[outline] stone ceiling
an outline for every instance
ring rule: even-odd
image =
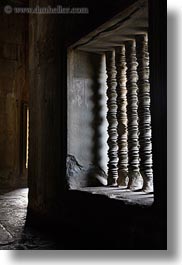
[[[123,44],[125,41],[134,39],[136,35],[147,34],[148,30],[148,1],[144,0],[140,0],[128,8],[121,12],[115,17],[99,27],[95,30],[71,46],[71,48],[76,48],[84,51],[101,53],[105,51],[111,50],[115,47]]]

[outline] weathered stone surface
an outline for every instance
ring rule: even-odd
[[[27,76],[25,73],[27,69],[27,53],[25,33],[26,31],[26,17],[23,15],[13,15],[15,14],[7,15],[1,15],[0,38],[0,186],[17,186],[26,183],[27,172],[22,162],[23,158],[22,145],[22,136],[23,132],[22,117],[22,103],[28,101],[28,82]]]
[[[117,140],[118,136],[117,127],[117,100],[116,85],[117,87],[116,76],[115,55],[115,51],[110,51],[112,52],[106,52],[106,69],[108,78],[107,79],[107,88],[108,86],[107,93],[108,99],[107,103],[108,109],[107,117],[108,121],[108,144],[109,148],[108,153],[109,160],[108,165],[108,180],[110,185],[112,185],[117,186],[118,172],[118,149]]]
[[[152,157],[152,142],[151,140],[152,136],[151,125],[150,102],[150,96],[149,69],[149,62],[148,43],[146,35],[140,35],[136,37],[136,46],[138,65],[138,74],[139,78],[138,80],[139,94],[138,92],[139,104],[138,110],[139,116],[139,129],[140,133],[139,137],[140,149],[140,169],[143,179],[143,190],[147,192],[153,192],[153,175],[152,162],[153,164]]]
[[[150,206],[153,204],[154,200],[154,194],[152,193],[147,194],[143,191],[134,191],[134,192],[128,189],[126,189],[119,187],[111,187],[113,188],[106,186],[108,187],[87,187],[80,189],[80,190],[88,192],[94,194],[98,194],[107,196],[110,198],[123,201],[120,203],[123,203],[127,205],[135,205]]]
[[[126,65],[125,48],[126,47],[122,46],[116,48],[116,64],[117,76],[116,74],[117,82],[117,106],[118,104],[117,112],[118,128],[117,126],[118,134],[118,156],[119,160],[118,165],[118,174],[119,174],[117,182],[119,186],[127,186],[128,182],[128,145],[127,140],[128,136],[127,123],[127,94],[126,81],[127,83],[126,72],[127,68]]]
[[[82,166],[90,163],[100,166],[106,173],[108,158],[107,153],[108,149],[107,140],[108,137],[107,130],[108,125],[106,117],[107,106],[106,83],[105,56],[98,54],[91,54],[87,52],[79,51],[70,49],[68,52],[68,70],[67,101],[67,149],[68,147],[67,153],[75,156]]]
[[[100,168],[93,165],[83,166],[81,166],[75,158],[74,156],[70,155],[68,155],[67,158],[67,177],[69,188],[74,189],[90,186],[98,186],[107,185],[107,176],[105,172]]]
[[[9,244],[9,243],[13,242],[13,237],[11,235],[5,228],[1,223],[0,225],[0,246],[3,245]]]
[[[128,244],[138,238],[131,228],[137,226],[137,232],[139,223],[141,228],[137,234],[141,238],[140,242],[143,242],[141,231],[148,231],[148,227],[153,226],[152,238],[156,243],[161,234],[156,238],[157,233],[156,227],[153,223],[154,218],[143,213],[153,202],[153,194],[146,194],[143,192],[134,192],[116,187],[91,187],[89,188],[82,188],[82,191],[68,191],[70,199],[65,201],[65,213],[62,219],[55,226],[47,225],[42,229],[32,228],[25,225],[28,189],[20,189],[9,192],[0,190],[0,223],[5,229],[5,233],[1,239],[0,250],[31,250],[64,249],[96,249],[109,249],[107,248],[125,249],[127,240],[129,238]],[[116,234],[107,229],[111,225],[116,228],[117,234],[117,239],[112,236]],[[144,244],[150,241],[148,235]],[[138,207],[139,205],[142,205],[141,212]],[[123,238],[124,243],[121,245],[121,238]],[[117,219],[118,225],[114,226]],[[97,241],[91,240],[97,238]],[[117,247],[112,245],[116,243]],[[121,227],[125,227],[124,231]],[[9,233],[13,238],[9,237]],[[136,219],[140,216],[139,220]],[[43,225],[41,222],[41,228]],[[129,210],[127,210],[129,205]]]
[[[0,250],[16,250],[39,249],[52,249],[54,242],[48,239],[48,237],[43,237],[40,232],[33,229],[25,229],[25,225],[27,210],[28,196],[28,189],[20,189],[9,192],[5,190],[0,190]]]
[[[29,64],[30,68],[29,75],[29,80],[30,84],[29,89],[30,126],[29,141],[29,166],[28,170],[29,180],[29,209],[34,210],[41,214],[47,212],[57,206],[60,202],[61,190],[64,190],[65,184],[65,175],[66,158],[65,154],[66,138],[66,127],[64,123],[66,119],[65,107],[66,101],[62,64],[66,63],[66,54],[61,43],[62,39],[62,34],[60,34],[60,21],[62,16],[51,15],[39,16],[31,14],[29,17],[29,34],[30,38],[29,47]],[[50,1],[45,0],[44,5],[50,5]],[[34,1],[30,1],[30,6],[34,6]]]
[[[142,179],[139,169],[140,160],[139,159],[139,139],[138,116],[138,88],[137,84],[138,78],[137,68],[138,64],[136,57],[136,43],[133,41],[127,41],[125,44],[126,50],[127,72],[127,86],[128,94],[127,92],[128,105],[127,109],[128,117],[128,155],[129,159],[128,172],[129,170],[128,177],[129,177],[128,188],[133,189],[141,189],[143,184],[141,181]]]

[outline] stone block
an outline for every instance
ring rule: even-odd
[[[74,156],[70,155],[68,155],[67,158],[67,176],[68,184],[70,189],[77,189],[82,187],[86,187],[91,186],[89,187],[98,186],[106,186],[107,184],[107,176],[106,174],[101,168],[91,164],[86,166],[81,166],[77,161]]]

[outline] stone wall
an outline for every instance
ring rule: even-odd
[[[100,167],[106,171],[108,159],[107,154],[107,137],[108,139],[107,130],[107,126],[108,126],[106,117],[107,113],[106,77],[105,60],[105,56],[86,52],[76,51],[68,51],[68,95],[67,99],[68,111],[68,154],[74,155],[81,165],[86,166],[90,164],[93,164]]]
[[[0,31],[1,32],[0,37],[0,186],[15,186],[25,184],[26,178],[26,172],[23,164],[22,163],[23,160],[22,143],[21,139],[22,135],[22,115],[21,113],[23,102],[27,102],[28,98],[28,88],[26,76],[26,64],[27,66],[26,56],[27,50],[25,44],[26,36],[27,38],[26,32],[27,18],[23,15],[18,15],[10,14],[12,15],[3,14],[1,16]]]
[[[29,70],[30,92],[30,134],[29,141],[30,145],[29,152],[29,209],[35,210],[39,213],[46,213],[47,211],[56,207],[61,196],[61,187],[65,186],[59,183],[65,178],[61,174],[62,167],[65,163],[60,154],[62,152],[63,148],[60,142],[62,138],[61,135],[61,129],[63,132],[66,128],[62,124],[61,128],[62,104],[61,95],[62,87],[59,81],[61,76],[60,63],[60,42],[58,36],[59,23],[56,15],[30,15],[29,32],[30,32],[29,51]],[[44,6],[48,5],[52,1],[44,1]]]

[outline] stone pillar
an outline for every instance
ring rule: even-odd
[[[143,191],[148,192],[153,191],[153,181],[152,158],[152,154],[151,131],[151,125],[150,102],[150,94],[149,71],[149,61],[148,44],[146,35],[136,36],[136,48],[138,64],[138,75],[139,77],[138,82],[139,94],[138,92],[139,100],[138,112],[139,114],[139,128],[140,134],[139,138],[140,148],[140,171],[142,175],[143,179]]]
[[[127,69],[128,67],[127,74],[127,88],[128,94],[127,92],[128,106],[127,110],[128,118],[128,154],[129,160],[128,171],[129,169],[128,175],[129,179],[128,188],[133,190],[134,189],[141,189],[143,184],[143,181],[139,171],[139,141],[138,136],[139,132],[138,127],[138,88],[137,83],[138,79],[137,68],[138,64],[136,58],[136,48],[135,41],[129,41],[127,42],[126,43],[126,53]]]
[[[127,82],[126,73],[127,68],[126,65],[125,50],[125,46],[120,46],[122,47],[117,47],[115,50],[115,56],[117,75],[116,74],[117,84],[117,88],[116,86],[117,94],[117,114],[118,128],[117,126],[118,134],[118,155],[119,159],[118,166],[118,180],[117,182],[119,186],[127,186],[128,182],[128,176],[127,178],[128,170],[128,161],[127,128],[127,97],[126,80]]]
[[[115,186],[117,185],[118,173],[118,158],[117,149],[118,151],[117,142],[117,104],[116,100],[117,96],[116,91],[116,84],[117,86],[116,77],[115,56],[115,52],[113,51],[108,51],[110,52],[106,52],[106,64],[107,76],[108,76],[107,80],[107,84],[108,88],[107,90],[108,102],[107,100],[108,110],[107,116],[108,124],[108,144],[109,148],[108,153],[109,160],[108,165],[108,184],[111,185]]]

